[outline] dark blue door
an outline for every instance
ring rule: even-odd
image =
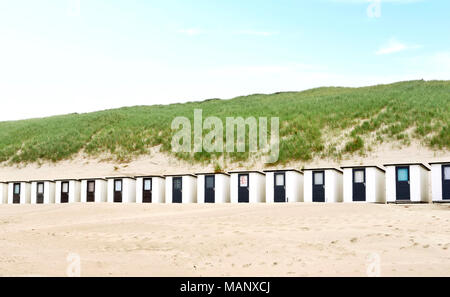
[[[69,201],[69,182],[61,182],[61,203],[68,203]]]
[[[406,201],[410,200],[410,170],[409,166],[405,167],[396,167],[396,199],[399,201]]]
[[[247,174],[239,174],[238,177],[238,202],[241,203],[249,203],[249,175]]]
[[[44,183],[37,183],[36,203],[39,204],[43,204],[44,202]]]
[[[353,201],[358,202],[366,201],[366,173],[365,169],[354,169],[353,172]]]
[[[450,165],[443,165],[442,168],[442,175],[443,179],[442,183],[443,195],[443,199],[446,200],[450,200]]]
[[[317,172],[313,172],[313,202],[325,202],[325,172],[323,171],[315,171]]]
[[[285,179],[285,173],[275,173],[274,176],[274,201],[275,203],[279,203],[286,202],[286,198]]]
[[[146,178],[148,179],[143,179],[143,203],[152,203],[152,179],[150,178]]]
[[[95,181],[88,181],[87,184],[87,194],[86,199],[87,197],[87,202],[95,202]]]
[[[172,195],[173,195],[172,203],[182,203],[182,177],[174,177],[173,180],[173,191]]]
[[[15,183],[13,186],[13,204],[20,204],[21,188],[21,184],[19,183]]]
[[[121,203],[122,201],[123,184],[122,180],[114,180],[114,203]]]
[[[209,176],[205,176],[205,203],[215,203],[215,176],[213,175],[207,175]]]

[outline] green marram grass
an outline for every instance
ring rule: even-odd
[[[149,148],[160,145],[161,151],[171,153],[171,137],[176,131],[171,131],[171,121],[178,116],[186,116],[193,122],[194,109],[202,109],[204,118],[208,116],[217,116],[225,121],[225,117],[280,117],[280,163],[297,160],[307,161],[315,157],[339,157],[345,154],[364,153],[374,145],[387,141],[398,141],[406,144],[413,140],[418,140],[425,146],[437,149],[450,149],[450,81],[410,81],[386,85],[358,88],[338,88],[334,87],[313,89],[301,92],[287,92],[268,95],[259,94],[226,100],[210,100],[180,104],[130,107],[83,114],[72,114],[38,119],[4,122],[0,122],[0,161],[11,164],[52,161],[54,162],[70,158],[81,151],[90,156],[108,155],[120,162],[126,162],[136,156],[148,153]],[[175,154],[178,158],[200,162],[212,162],[222,154],[202,152],[193,154]],[[225,156],[228,160],[236,162],[245,161],[250,157],[249,153],[230,153]],[[332,135],[346,134],[345,140],[341,147],[331,141]]]

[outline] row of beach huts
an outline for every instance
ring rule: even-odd
[[[353,166],[337,168],[311,168],[300,171],[294,169],[258,171],[236,171],[225,173],[208,173],[156,176],[130,176],[82,179],[15,181],[0,182],[0,204],[37,204],[89,202],[132,203],[262,203],[305,202],[350,202],[391,203],[405,202],[412,203],[429,202],[429,189],[431,185],[432,202],[450,202],[450,162],[429,163],[430,167],[421,163],[401,164],[386,164],[383,168],[378,166]]]

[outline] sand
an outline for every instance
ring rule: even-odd
[[[314,205],[305,203],[286,205],[139,205],[83,204],[38,206],[34,205],[0,205],[0,276],[65,276],[68,271],[79,271],[81,276],[367,276],[367,270],[378,272],[382,276],[450,276],[450,205],[407,205],[341,204]],[[80,270],[73,270],[74,259],[80,258]]]
[[[450,276],[450,205],[407,205],[340,204],[318,205],[301,203],[288,205],[119,205],[97,204],[47,205],[0,205],[0,276],[66,276],[68,270],[73,272],[79,256],[82,276],[367,276],[368,267],[372,274],[386,276]],[[82,178],[127,175],[174,174],[213,171],[214,164],[206,166],[177,160],[154,149],[150,155],[140,157],[126,164],[101,161],[80,155],[68,160],[53,164],[17,166],[0,166],[0,181],[16,180]],[[326,167],[349,165],[381,165],[386,163],[450,161],[450,152],[434,151],[413,143],[410,147],[381,146],[366,156],[351,156],[343,160],[314,160],[308,163],[294,162],[275,167],[280,168]],[[259,159],[242,164],[224,164],[224,170],[249,169],[258,170],[269,169]]]

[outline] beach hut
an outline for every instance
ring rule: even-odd
[[[71,179],[67,179],[65,180],[56,180],[55,183],[56,187],[55,196],[55,203],[59,204],[62,203],[75,203],[81,201],[81,183],[79,180]]]
[[[450,202],[450,161],[448,162],[440,162],[430,163],[431,169],[431,175],[432,197],[432,202]]]
[[[388,203],[415,202],[417,203],[422,202],[429,202],[428,195],[428,182],[430,169],[421,163],[408,163],[406,164],[385,164],[386,170],[386,199]]]
[[[162,176],[158,176],[136,176],[136,203],[165,203],[165,178]]]
[[[287,203],[303,202],[303,172],[293,169],[287,169],[285,170],[268,170],[264,171],[266,175],[266,203],[280,203],[289,202]]]
[[[348,166],[346,167],[340,167],[344,170],[343,177],[343,192],[344,196],[343,198],[344,202],[358,202],[381,203],[386,203],[385,192],[385,171],[383,168],[376,166]]]
[[[31,203],[31,184],[27,181],[13,181],[8,183],[8,204],[27,204]]]
[[[7,204],[8,200],[8,187],[7,183],[0,182],[0,204]]]
[[[230,203],[230,175],[226,173],[197,173],[197,195],[198,203]]]
[[[94,178],[90,179],[81,179],[81,202],[85,203],[88,202],[88,203],[92,202],[99,203],[107,201],[107,183],[106,179],[100,178]]]
[[[165,175],[165,182],[166,190],[165,188],[166,198],[166,203],[197,203],[197,176],[190,174],[183,175]]]
[[[230,199],[231,203],[261,203],[265,202],[266,198],[265,185],[265,174],[261,172],[257,171],[235,171],[230,173]]]
[[[107,201],[110,203],[136,203],[136,181],[134,177],[130,177],[124,176],[126,177],[106,177],[108,183],[107,192]]]
[[[38,180],[34,181],[31,181],[31,204],[48,204],[55,203],[55,185],[54,181],[46,180]]]
[[[342,193],[343,187],[342,185],[343,181],[343,174],[341,170],[334,168],[315,168],[311,169],[304,169],[304,202],[322,202],[335,203],[343,201],[343,197]]]

